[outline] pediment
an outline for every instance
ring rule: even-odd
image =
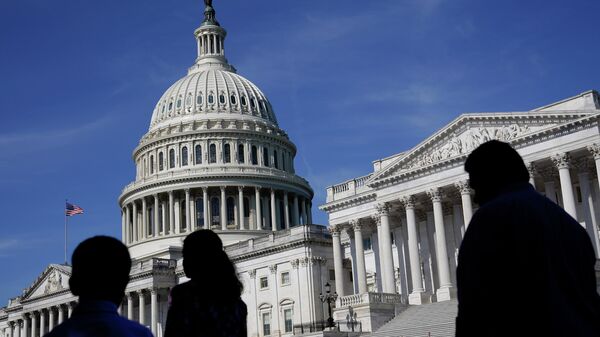
[[[31,299],[56,293],[69,289],[69,285],[68,282],[71,275],[71,267],[69,266],[55,264],[51,264],[46,269],[30,287],[25,289],[22,300]]]
[[[392,177],[416,170],[425,169],[430,166],[435,166],[454,159],[465,157],[482,143],[493,139],[513,143],[527,137],[534,137],[549,130],[555,129],[576,121],[587,118],[592,115],[598,116],[597,112],[582,111],[576,112],[532,113],[528,112],[520,113],[497,113],[463,114],[431,136],[374,174],[365,184],[375,186],[380,182]]]

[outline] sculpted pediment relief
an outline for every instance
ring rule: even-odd
[[[68,281],[71,275],[69,266],[59,265],[50,265],[38,278],[33,285],[24,291],[23,299],[33,298],[47,295],[69,289]]]
[[[481,144],[493,139],[507,142],[511,142],[525,136],[533,135],[541,131],[549,129],[589,115],[589,113],[573,114],[525,114],[497,114],[463,115],[458,118],[415,147],[380,171],[375,174],[367,181],[367,185],[376,184],[380,180],[407,172],[437,164],[455,158],[467,155]]]

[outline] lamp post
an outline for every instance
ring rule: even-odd
[[[328,306],[329,317],[327,321],[327,327],[333,328],[335,326],[333,317],[332,316],[331,303],[336,301],[337,297],[338,297],[337,293],[335,293],[331,294],[330,289],[331,291],[331,287],[329,283],[327,282],[324,287],[325,287],[325,294],[320,293],[320,299],[323,303],[327,302]]]

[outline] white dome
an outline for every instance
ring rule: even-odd
[[[154,109],[150,125],[150,131],[166,126],[194,120],[223,120],[227,119],[246,120],[258,120],[264,123],[277,127],[277,122],[271,105],[264,94],[251,82],[245,78],[231,71],[225,70],[220,67],[205,67],[200,71],[193,72],[174,83],[161,97]]]

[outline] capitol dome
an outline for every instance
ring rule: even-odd
[[[186,75],[168,88],[154,107],[149,129],[132,153],[136,168],[136,179],[124,188],[119,198],[119,203],[122,210],[122,235],[134,258],[155,257],[173,258],[173,247],[181,247],[181,239],[192,231],[201,228],[212,229],[219,234],[225,245],[260,236],[270,232],[285,231],[294,226],[312,223],[311,202],[314,193],[306,180],[295,174],[294,159],[297,150],[285,131],[280,128],[270,102],[258,87],[237,73],[225,58],[224,43],[226,32],[216,20],[214,8],[208,3],[204,12],[204,20],[195,31],[198,55]]]

